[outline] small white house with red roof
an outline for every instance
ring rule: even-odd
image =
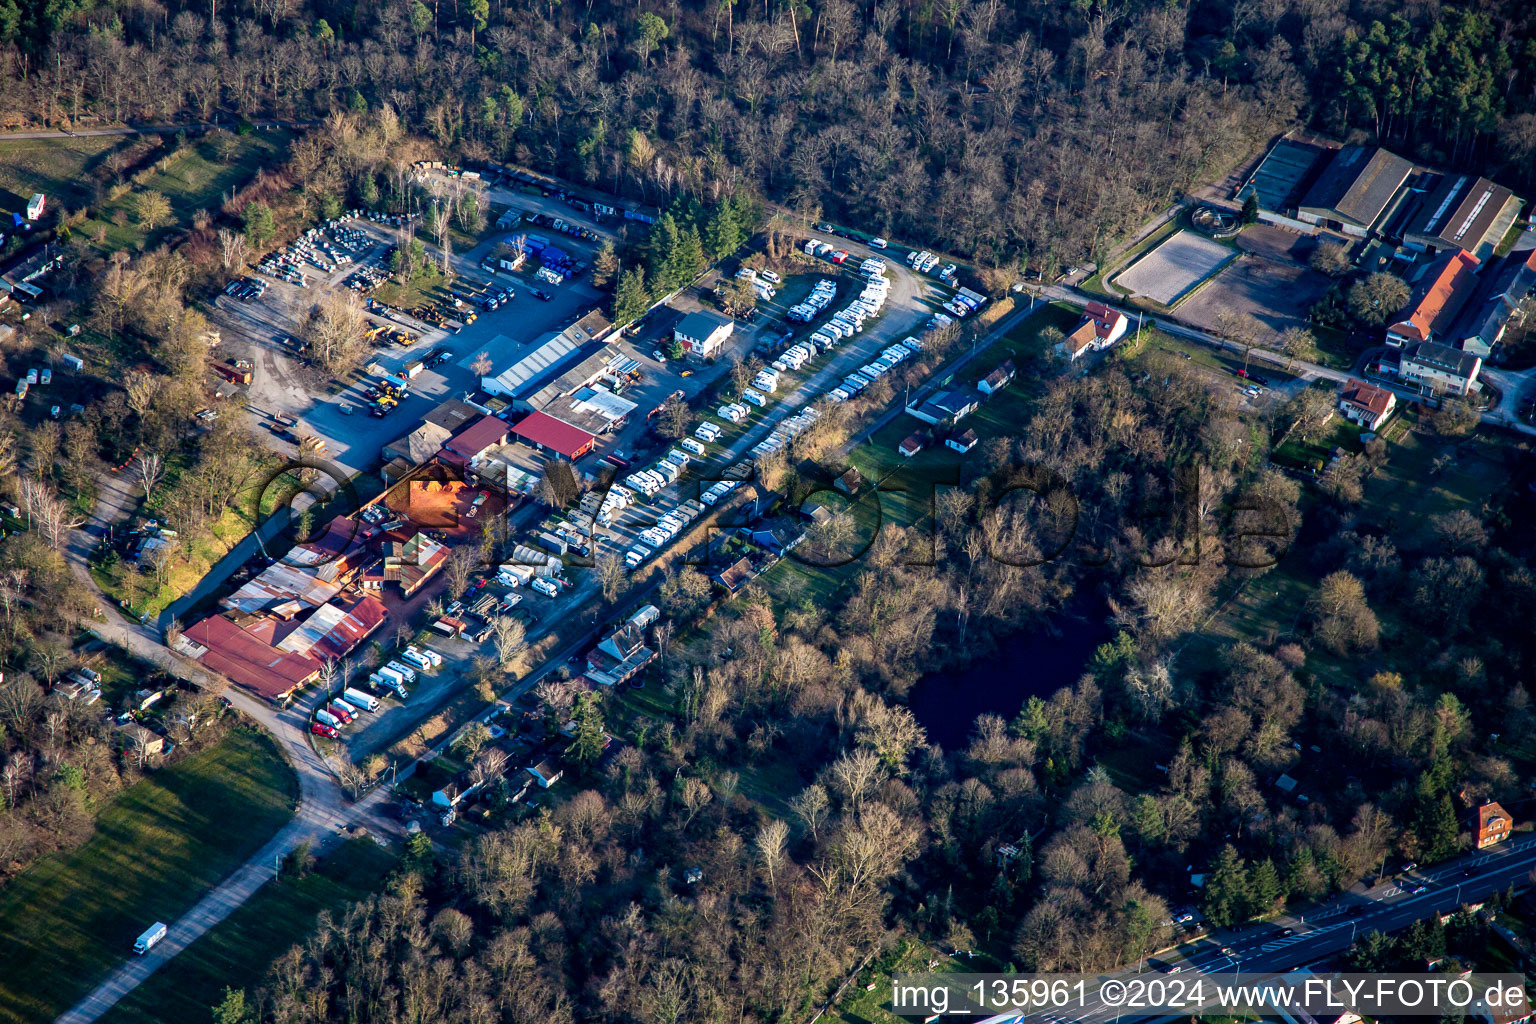
[[[1123,337],[1128,328],[1129,320],[1123,313],[1097,301],[1086,304],[1084,320],[1057,345],[1057,351],[1062,354],[1071,362],[1087,352],[1107,349]]]
[[[1377,431],[1395,409],[1396,401],[1394,393],[1388,389],[1351,379],[1339,397],[1339,409],[1345,417],[1368,431]]]

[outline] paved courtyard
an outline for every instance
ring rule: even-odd
[[[1233,257],[1233,249],[1187,230],[1176,233],[1115,277],[1112,283],[1120,289],[1171,307],[1184,295]]]

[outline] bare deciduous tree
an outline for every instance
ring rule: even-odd
[[[151,451],[141,453],[136,464],[140,482],[143,488],[146,499],[152,496],[153,491],[163,477],[165,467],[162,457],[157,453]]]
[[[758,828],[755,838],[755,844],[758,854],[768,878],[770,888],[774,887],[778,870],[782,866],[789,829],[787,824],[779,819],[773,819]]]
[[[243,268],[246,260],[247,244],[244,233],[221,227],[217,233],[220,248],[222,269],[228,274]]]

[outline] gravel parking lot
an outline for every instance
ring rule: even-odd
[[[1116,287],[1171,307],[1184,295],[1233,257],[1233,249],[1187,230],[1176,233],[1115,277],[1113,283]]]
[[[1223,313],[1251,315],[1263,328],[1258,344],[1272,347],[1285,329],[1295,326],[1306,327],[1308,310],[1327,292],[1331,282],[1327,277],[1304,266],[1244,253],[1179,307],[1179,319],[1209,330],[1218,329],[1217,317]]]

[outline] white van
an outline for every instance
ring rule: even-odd
[[[559,587],[547,578],[543,577],[538,577],[533,581],[532,585],[535,590],[550,597],[556,597],[559,593]]]

